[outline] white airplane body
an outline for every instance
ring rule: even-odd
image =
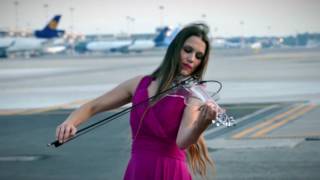
[[[7,48],[12,45],[13,45],[14,42],[13,38],[9,38],[5,37],[6,38],[1,38],[0,41],[0,48]]]
[[[112,40],[108,41],[96,41],[88,43],[86,48],[90,51],[112,51],[112,49],[116,49],[121,48],[125,46],[128,46],[133,43],[132,42],[131,40],[112,41],[111,41]]]
[[[161,47],[168,46],[178,32],[178,28],[174,30],[172,30],[168,27],[163,27],[165,28],[160,29],[158,35],[153,39],[140,39],[122,40],[110,41],[112,40],[106,41],[96,41],[90,42],[86,45],[86,49],[90,51],[111,52],[115,52],[128,53],[133,51],[134,52],[139,52],[151,49],[157,47]]]
[[[241,46],[241,44],[237,42],[231,42],[223,38],[216,38],[212,40],[211,43],[213,48],[240,48]]]
[[[154,47],[155,47],[156,43],[154,41],[150,40],[137,40],[135,41],[134,42],[131,46],[128,47],[129,52],[130,51],[139,51],[151,49]]]
[[[51,46],[43,48],[42,52],[43,51],[45,53],[51,54],[55,54],[63,52],[67,50],[66,46],[62,45],[53,45],[55,46]]]
[[[11,53],[19,51],[37,50],[41,50],[41,48],[44,42],[46,42],[46,40],[44,39],[39,39],[23,37],[12,38],[10,45],[11,44],[7,49],[7,52]]]
[[[7,55],[24,52],[22,53],[29,53],[40,52],[42,51],[45,44],[49,44],[50,42],[52,43],[54,38],[58,38],[62,36],[65,32],[62,30],[58,30],[56,29],[58,25],[61,15],[57,15],[42,29],[44,30],[38,30],[34,31],[34,37],[6,37],[0,38],[0,50],[5,52],[6,56]]]

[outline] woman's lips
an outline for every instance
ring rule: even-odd
[[[187,64],[182,64],[184,69],[188,69],[192,70],[192,66],[191,66]]]

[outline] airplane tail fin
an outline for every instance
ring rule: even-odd
[[[44,27],[43,31],[48,30],[57,30],[57,27],[59,23],[61,16],[62,15],[55,15],[57,16],[53,16],[55,17],[51,19],[48,24]]]
[[[59,37],[63,35],[64,34],[64,30],[59,30],[57,29],[61,16],[62,15],[56,15],[55,17],[50,20],[48,24],[41,30],[39,30],[35,31],[35,36],[39,38],[50,38]]]
[[[180,29],[178,28],[173,29],[173,30],[166,26],[167,27],[165,27],[161,29],[160,30],[159,34],[154,39],[154,41],[157,47],[166,46],[168,46],[177,34],[178,33]]]
[[[158,45],[164,42],[165,39],[167,35],[170,30],[170,28],[166,26],[166,27],[161,28],[161,30],[159,27],[158,32],[159,32],[158,34],[154,39],[155,44]]]

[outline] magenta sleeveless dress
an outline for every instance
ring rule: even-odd
[[[186,152],[178,147],[176,143],[176,139],[184,109],[185,107],[183,98],[167,96],[160,100],[155,104],[151,106],[149,103],[145,103],[132,110],[130,116],[130,122],[132,133],[132,144],[131,159],[130,159],[124,176],[124,180],[192,180],[186,160]],[[147,89],[153,80],[151,76],[145,76],[140,82],[132,99],[133,105],[146,100],[148,97],[148,91]]]

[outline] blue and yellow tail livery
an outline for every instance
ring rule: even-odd
[[[51,19],[47,25],[41,30],[36,30],[34,34],[35,34],[36,37],[41,38],[45,38],[47,39],[59,37],[64,36],[62,35],[66,32],[63,30],[59,30],[57,29],[61,16],[62,15],[57,15],[52,19]]]

